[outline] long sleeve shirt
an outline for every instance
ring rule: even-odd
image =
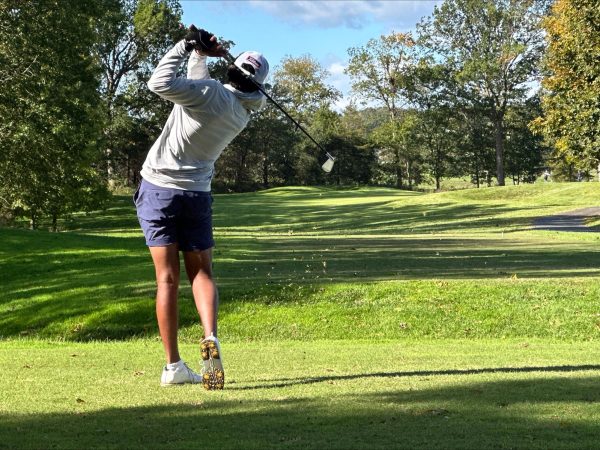
[[[162,58],[148,82],[148,89],[175,104],[160,135],[149,151],[141,171],[142,177],[151,183],[163,187],[197,191],[210,191],[215,162],[229,143],[244,129],[248,122],[252,111],[260,109],[265,103],[265,97],[259,92],[249,94],[238,91],[230,85],[224,85],[210,77],[206,64],[206,57],[192,51],[188,64],[187,78],[177,76],[177,72],[187,55],[184,41],[180,41]]]

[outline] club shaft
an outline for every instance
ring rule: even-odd
[[[271,101],[295,126],[299,129],[321,150],[325,153],[328,158],[334,159],[296,120],[286,112],[284,108],[275,101],[264,89],[261,85],[251,78],[247,77],[267,99]],[[232,65],[235,61],[235,59],[228,51],[225,56],[225,57]]]

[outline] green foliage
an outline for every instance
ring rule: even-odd
[[[537,136],[529,129],[528,125],[533,119],[539,115],[541,111],[538,97],[532,97],[521,105],[517,105],[508,109],[506,117],[507,128],[506,157],[506,172],[510,174],[517,183],[521,181],[534,181],[538,174],[542,172],[543,164],[543,160],[548,158],[549,149],[543,145],[541,136]]]
[[[404,180],[406,177],[408,188],[412,187],[413,181],[418,181],[418,177],[411,173],[416,163],[420,158],[417,134],[419,123],[419,114],[414,111],[405,111],[400,118],[397,117],[389,120],[377,128],[373,133],[371,139],[374,144],[379,150],[378,155],[380,162],[380,171],[388,176],[383,179],[387,179],[393,182],[388,184],[392,184],[399,188],[404,187]]]
[[[49,218],[55,230],[58,218],[76,210],[98,208],[107,194],[91,166],[98,161],[97,142],[102,124],[100,101],[97,90],[99,69],[90,55],[95,37],[91,24],[100,12],[97,3],[85,6],[76,1],[55,2],[30,0],[25,2],[3,1],[0,5],[0,59],[9,70],[2,74],[2,88],[0,92],[0,114],[3,118],[0,134],[0,195],[3,199],[0,209],[3,218],[28,217],[32,228],[36,228],[44,218]]]
[[[555,146],[557,159],[569,167],[587,170],[591,167],[596,167],[600,161],[600,63],[600,10],[596,1],[590,0],[575,1],[557,0],[553,5],[551,13],[544,22],[548,44],[548,51],[544,60],[545,76],[543,80],[544,94],[542,100],[543,116],[533,122],[533,128],[543,133]]]
[[[292,57],[284,58],[279,68],[275,71],[274,80],[278,84],[282,96],[288,97],[289,102],[294,111],[300,114],[300,119],[308,119],[316,110],[324,105],[329,106],[340,97],[340,92],[334,88],[325,84],[324,80],[328,75],[327,71],[310,55],[304,55],[296,58]]]
[[[538,64],[541,58],[544,45],[543,34],[539,24],[542,15],[547,7],[546,1],[534,0],[519,1],[513,0],[448,0],[434,10],[432,17],[424,19],[420,25],[420,42],[450,69],[458,88],[456,94],[469,104],[476,105],[484,111],[494,125],[496,158],[496,176],[499,185],[504,185],[505,115],[508,107],[515,102],[520,102],[525,96],[527,83],[535,79]]]
[[[324,175],[320,168],[324,156],[320,150],[311,142],[273,105],[268,102],[266,109],[254,114],[248,126],[224,151],[216,165],[215,188],[220,191],[231,189],[238,191],[254,190],[258,188],[288,184],[326,184],[331,178]],[[310,128],[312,133],[334,154],[338,149],[336,144],[329,145],[329,138],[340,130],[331,124],[339,119],[329,108],[339,95],[337,90],[323,82],[327,72],[315,60],[308,56],[297,58],[288,57],[274,73],[274,83],[270,95],[306,128]],[[335,177],[337,181],[352,179],[354,172]],[[353,153],[352,143],[349,151],[347,145],[339,147],[351,156]],[[353,163],[348,161],[348,167],[352,167]]]
[[[295,134],[293,126],[272,103],[268,102],[261,111],[253,113],[252,118],[244,131],[226,148],[216,164],[216,175],[212,188],[221,191],[228,189],[239,191],[255,190],[260,187],[264,188],[286,184],[292,184],[296,182],[297,144],[299,140],[299,135]],[[269,94],[287,108],[286,99],[281,99],[279,86],[275,85]]]
[[[346,72],[351,78],[353,91],[361,98],[368,102],[374,101],[386,107],[392,119],[395,119],[401,107],[405,104],[408,96],[407,87],[409,82],[407,75],[408,70],[415,59],[415,43],[410,33],[399,33],[393,32],[387,35],[383,35],[378,39],[371,39],[365,46],[350,48],[348,52],[350,58]]]
[[[156,138],[170,111],[172,104],[151,94],[146,87],[146,83],[159,60],[168,49],[184,36],[185,31],[180,25],[182,10],[177,0],[102,0],[103,14],[96,23],[98,39],[94,50],[102,69],[101,93],[104,105],[106,125],[102,143],[105,154],[103,169],[104,175],[112,185],[118,178],[134,185],[143,160],[140,154],[140,146],[150,143]],[[139,139],[139,145],[123,143],[125,135]]]
[[[345,129],[345,124],[342,120],[342,116],[326,107],[321,107],[314,116],[310,131],[321,143],[330,154],[334,155],[337,160],[332,172],[326,175],[322,172],[320,166],[324,161],[324,157],[318,149],[313,150],[315,162],[312,168],[314,180],[323,184],[329,181],[338,185],[367,184],[371,181],[373,169],[376,163],[374,148],[365,140],[364,135],[360,135],[354,130]]]

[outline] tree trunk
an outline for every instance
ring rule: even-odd
[[[494,117],[495,133],[496,162],[496,167],[497,181],[499,186],[505,186],[504,161],[504,129],[503,118],[504,114],[499,111],[495,111]]]
[[[113,188],[115,184],[114,173],[114,169],[112,155],[112,149],[108,148],[106,150],[107,173],[107,179],[109,188],[111,189]]]
[[[263,160],[262,175],[263,181],[263,185],[264,189],[269,187],[268,176],[268,158],[264,156]]]
[[[396,186],[399,190],[400,189],[404,186],[403,185],[402,168],[401,167],[399,163],[398,163],[396,167]]]
[[[438,147],[435,153],[435,173],[436,191],[440,191],[441,189],[441,178],[443,169],[442,166],[442,152]]]
[[[569,182],[572,182],[573,180],[573,166],[574,165],[570,164],[568,166],[568,178]]]
[[[107,146],[105,150],[107,184],[110,189],[112,189],[114,185],[114,173],[112,143],[112,133],[105,129],[106,142]],[[113,122],[113,113],[112,108],[115,91],[113,79],[108,81],[107,96],[107,124],[110,126]]]
[[[396,187],[400,189],[403,187],[403,182],[402,171],[400,155],[400,151],[397,147],[395,157],[396,155],[395,167],[396,165]]]

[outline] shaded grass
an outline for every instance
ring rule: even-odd
[[[428,195],[384,189],[352,189],[284,188],[249,194],[215,196],[215,270],[221,290],[220,336],[224,344],[227,390],[209,393],[196,386],[167,389],[158,388],[162,350],[155,328],[153,266],[140,234],[130,198],[118,195],[108,210],[74,217],[59,234],[0,228],[0,336],[0,448],[186,448],[209,444],[216,448],[460,448],[575,449],[596,448],[600,430],[599,353],[600,322],[597,233],[565,233],[530,230],[534,217],[599,204],[595,183],[548,184],[462,191]],[[195,343],[201,335],[189,288],[181,288],[182,341]],[[182,344],[182,356],[191,362],[198,358],[196,345]]]
[[[5,448],[154,448],[170,446],[188,448],[209,443],[213,448],[315,448],[461,448],[575,449],[596,448],[600,427],[598,346],[592,343],[555,343],[547,341],[415,341],[370,343],[366,341],[252,343],[242,345],[224,344],[228,382],[226,391],[208,392],[195,385],[161,390],[158,386],[160,345],[145,340],[116,343],[59,344],[24,341],[4,342],[0,348],[0,361],[4,368],[0,384],[0,441]],[[185,345],[182,352],[191,361],[197,353],[196,346]]]
[[[215,203],[215,271],[222,295],[221,324],[232,340],[258,339],[261,329],[268,329],[272,338],[307,339],[317,336],[340,339],[358,330],[375,328],[378,338],[418,337],[525,336],[586,339],[598,337],[597,301],[600,247],[597,233],[565,233],[530,230],[531,220],[545,212],[593,204],[598,197],[593,183],[547,184],[431,194],[368,188],[341,190],[310,188],[282,188],[250,194],[219,195]],[[63,234],[11,229],[0,229],[0,270],[3,274],[0,302],[0,336],[29,336],[79,340],[156,335],[153,300],[154,288],[152,264],[138,227],[130,197],[117,196],[108,211],[76,216]],[[200,334],[189,287],[183,287],[181,321],[186,339],[196,339]]]

